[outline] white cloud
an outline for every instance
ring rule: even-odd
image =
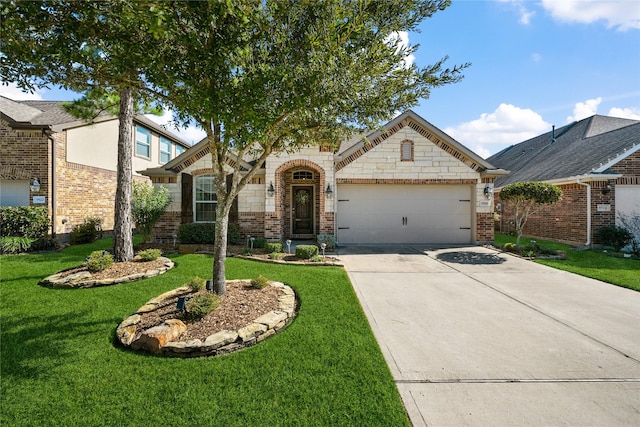
[[[567,123],[581,120],[588,117],[592,116],[597,113],[598,106],[602,102],[602,98],[598,96],[598,98],[586,100],[585,102],[579,102],[575,104],[573,112],[573,116],[567,116]]]
[[[145,116],[156,123],[162,126],[182,139],[192,145],[201,141],[206,136],[206,132],[197,126],[191,125],[184,127],[177,126],[173,120],[173,112],[170,110],[165,108],[162,115],[158,116],[153,114],[146,114]]]
[[[520,16],[519,22],[524,25],[529,25],[531,21],[531,18],[535,15],[535,11],[531,11],[525,6],[525,2],[522,0],[497,0],[504,3],[511,3],[517,10]]]
[[[609,116],[636,120],[640,120],[640,109],[626,108],[622,108],[614,107],[609,110],[608,115]]]
[[[551,124],[545,122],[539,114],[529,109],[523,109],[513,105],[502,103],[493,113],[483,113],[480,118],[457,126],[444,129],[447,134],[469,147],[475,147],[474,151],[483,156],[487,156],[506,146],[518,143],[536,136],[551,129]]]
[[[531,59],[535,62],[537,63],[541,61],[542,59],[542,55],[539,53],[534,53],[531,55]]]
[[[36,91],[35,93],[30,93],[22,91],[22,89],[18,88],[15,83],[10,83],[6,86],[3,81],[0,85],[0,95],[9,98],[13,100],[41,100],[43,99],[40,91]]]
[[[608,29],[616,27],[621,31],[626,31],[630,29],[640,29],[640,9],[637,0],[613,1],[591,0],[542,0],[542,5],[555,19],[565,22],[575,22],[588,24],[601,20],[606,20]]]

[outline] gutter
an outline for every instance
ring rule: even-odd
[[[591,246],[591,188],[590,184],[582,182],[580,178],[576,179],[576,183],[585,187],[586,187],[587,195],[587,240],[585,246]]]
[[[51,192],[52,220],[52,236],[55,240],[56,236],[56,228],[57,224],[56,222],[57,218],[56,213],[57,209],[56,184],[56,144],[55,140],[51,135],[47,133],[47,137],[51,143],[51,153],[52,157],[51,170]]]

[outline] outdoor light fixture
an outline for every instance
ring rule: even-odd
[[[326,190],[326,194],[327,198],[331,198],[333,193],[333,192],[332,188],[330,184],[328,184]]]
[[[608,182],[605,187],[601,190],[602,194],[608,194],[611,190],[611,186]]]
[[[31,192],[38,192],[40,189],[41,185],[38,179],[36,178],[34,178],[30,181],[29,186]]]
[[[273,197],[275,193],[275,189],[273,183],[274,182],[270,182],[267,192],[269,196],[269,197]]]
[[[485,198],[490,199],[491,199],[493,193],[493,189],[489,186],[485,186],[483,193],[484,193]]]

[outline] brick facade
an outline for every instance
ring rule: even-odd
[[[559,185],[563,192],[562,200],[555,204],[542,206],[529,218],[524,228],[523,235],[562,242],[577,246],[584,246],[588,241],[587,224],[587,197],[588,187],[575,182]],[[613,172],[625,175],[615,180],[607,181],[596,181],[588,182],[591,194],[591,225],[590,230],[591,244],[598,243],[595,236],[599,228],[616,224],[616,185],[640,185],[640,152],[636,152],[610,168]],[[509,203],[503,203],[496,191],[495,202],[503,205],[500,219],[495,221],[495,231],[500,232],[514,232],[513,219],[513,210]],[[598,206],[604,208],[599,211]]]

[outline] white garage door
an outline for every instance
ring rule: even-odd
[[[340,244],[361,243],[451,243],[466,244],[471,243],[471,186],[441,185],[338,185],[338,209],[337,214],[338,222],[337,239]]]
[[[640,186],[632,186],[616,185],[615,189],[616,197],[616,225],[625,226],[620,219],[621,214],[622,215],[629,219],[640,216]],[[635,237],[640,239],[640,235]]]

